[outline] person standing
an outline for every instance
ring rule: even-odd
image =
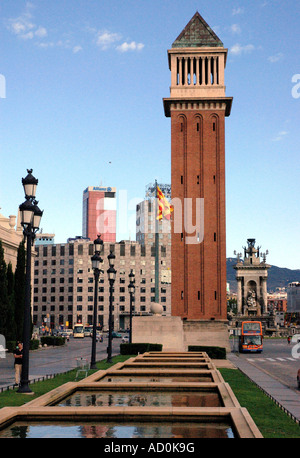
[[[14,362],[15,372],[15,384],[18,385],[20,384],[21,378],[22,365],[23,353],[23,345],[20,341],[19,343],[18,341],[16,349],[14,353],[14,358],[15,358]]]

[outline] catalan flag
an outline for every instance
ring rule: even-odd
[[[160,220],[164,218],[170,220],[171,214],[173,210],[173,206],[169,204],[168,200],[166,198],[160,188],[157,185],[157,189],[158,209],[157,219]]]

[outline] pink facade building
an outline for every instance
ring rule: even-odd
[[[83,237],[87,237],[92,241],[96,239],[98,234],[100,234],[103,241],[108,242],[116,242],[116,188],[97,186],[96,187],[90,186],[83,191],[83,214],[82,233]]]

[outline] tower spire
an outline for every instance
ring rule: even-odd
[[[177,38],[172,45],[173,48],[184,47],[223,47],[223,44],[216,34],[210,27],[199,13],[198,10],[189,22]]]

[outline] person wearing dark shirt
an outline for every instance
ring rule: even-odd
[[[15,384],[18,385],[20,384],[22,367],[23,349],[23,344],[20,342],[18,342],[16,349],[14,353],[14,358],[15,358],[14,362],[15,372]]]

